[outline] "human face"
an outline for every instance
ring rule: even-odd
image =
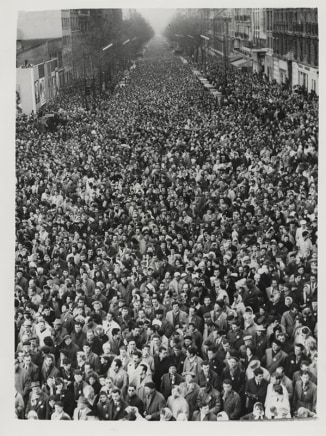
[[[223,388],[224,392],[230,392],[232,390],[232,386],[228,384],[223,384]]]
[[[136,392],[135,393],[135,388],[131,386],[132,387],[128,387],[128,393],[129,397],[131,397],[135,396]]]

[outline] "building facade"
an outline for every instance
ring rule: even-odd
[[[288,84],[292,87],[297,85],[305,87],[308,92],[313,91],[317,94],[319,93],[319,63],[318,12],[317,8],[235,8],[231,9],[192,9],[190,14],[188,9],[180,10],[180,24],[182,28],[186,28],[185,19],[191,26],[190,34],[195,39],[197,34],[210,38],[205,43],[197,37],[196,46],[200,48],[204,47],[217,56],[228,56],[228,63],[238,68],[243,68],[259,74],[265,74],[269,80]]]

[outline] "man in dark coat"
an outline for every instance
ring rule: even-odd
[[[139,413],[139,414],[143,416],[144,412],[144,404],[142,400],[140,399],[136,393],[136,386],[132,384],[129,384],[126,388],[126,392],[123,398],[129,406],[134,407],[136,407]]]
[[[223,408],[222,410],[227,413],[230,420],[238,420],[241,415],[242,408],[241,403],[241,399],[238,393],[232,389],[232,381],[226,378],[223,382],[222,400]]]
[[[114,388],[111,393],[111,398],[108,409],[108,413],[109,417],[108,420],[113,420],[115,421],[123,419],[127,414],[126,409],[128,405],[122,398],[121,394],[121,390],[117,388]]]
[[[166,399],[171,395],[172,390],[174,386],[179,385],[182,383],[183,379],[181,375],[177,373],[177,369],[176,364],[172,362],[169,366],[168,373],[164,374],[163,375],[161,379],[160,391]]]
[[[246,384],[245,390],[246,398],[246,408],[247,412],[252,412],[254,404],[258,401],[264,405],[265,402],[267,391],[268,382],[263,377],[264,373],[262,369],[259,367],[254,370],[254,377],[248,380]]]
[[[210,366],[208,361],[203,361],[201,365],[202,368],[196,377],[196,383],[201,387],[203,387],[207,385],[208,382],[211,385],[216,389],[220,389],[221,385],[221,381],[217,373],[210,369]]]
[[[160,418],[160,410],[166,406],[166,401],[163,395],[155,389],[155,385],[152,381],[145,384],[145,410],[144,414],[147,421],[158,421]]]
[[[286,376],[292,379],[293,375],[295,372],[300,370],[300,366],[302,361],[306,359],[304,352],[304,345],[300,343],[299,343],[294,346],[294,352],[288,354],[288,355],[285,360],[284,369]]]
[[[40,389],[40,385],[38,381],[35,381],[31,383],[31,385],[32,391],[26,406],[25,412],[25,416],[27,419],[28,413],[32,410],[33,410],[37,413],[39,421],[40,420],[46,420],[47,404],[48,396]]]
[[[304,407],[314,413],[316,413],[317,391],[317,386],[310,381],[310,375],[308,371],[303,371],[301,375],[300,380],[296,382],[294,387],[293,404],[293,411],[296,412],[300,407]]]
[[[159,354],[158,356],[154,356],[154,364],[155,372],[153,378],[154,383],[155,381],[156,389],[158,390],[160,389],[161,381],[161,377],[168,372],[170,362],[170,358],[168,356],[166,348],[161,346],[159,349]]]
[[[222,373],[222,380],[227,379],[231,380],[232,384],[232,389],[236,392],[241,396],[243,394],[245,386],[245,376],[244,372],[240,369],[239,364],[239,360],[237,357],[233,356],[228,359],[229,367],[224,368],[224,369]]]

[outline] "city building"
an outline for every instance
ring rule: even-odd
[[[318,26],[318,12],[316,8],[298,8],[292,9],[273,9],[273,56],[274,60],[273,79],[280,83],[284,83],[287,81],[293,86],[297,85],[302,86],[308,90],[308,92],[313,91],[318,94],[318,82],[319,74],[318,65],[319,49]]]

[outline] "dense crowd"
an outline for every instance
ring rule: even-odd
[[[15,369],[15,412],[18,419],[65,420],[94,420],[203,421],[277,419],[315,416],[317,382],[317,198],[318,134],[318,100],[268,81],[263,77],[229,69],[227,91],[220,105],[204,89],[192,71],[197,65],[186,64],[172,54],[160,39],[150,44],[145,57],[131,70],[128,85],[117,89],[112,96],[97,96],[89,112],[84,109],[82,97],[74,93],[62,95],[46,107],[48,112],[56,114],[56,129],[40,129],[38,115],[18,117],[16,125],[16,184]],[[216,82],[223,82],[223,66],[208,58],[208,70]]]

